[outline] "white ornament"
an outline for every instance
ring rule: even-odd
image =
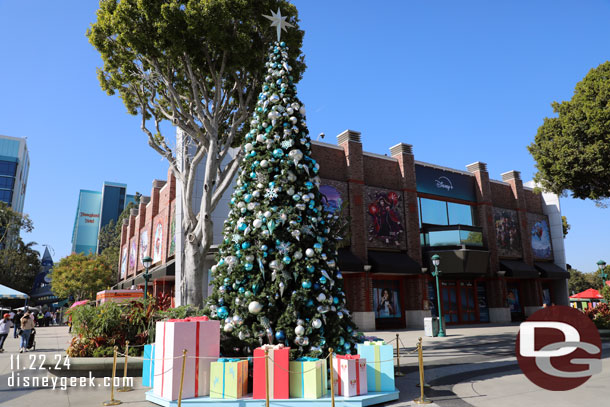
[[[305,328],[303,326],[299,325],[296,327],[295,328],[295,334],[298,336],[302,336],[305,332]]]
[[[263,168],[267,168],[268,164],[268,161],[267,160],[263,160],[260,162],[260,166]]]
[[[253,226],[256,228],[260,228],[262,225],[262,220],[258,219],[255,219],[253,222]]]
[[[313,249],[309,248],[307,249],[306,249],[305,253],[307,257],[313,257],[314,255],[315,254]]]
[[[253,301],[249,303],[248,308],[249,312],[253,314],[257,314],[261,312],[263,307],[260,303],[256,301]]]
[[[231,323],[227,323],[229,324],[225,324],[223,330],[226,332],[232,332],[234,328],[234,325]]]
[[[250,152],[253,148],[253,145],[251,143],[247,143],[245,146],[245,148],[246,152]]]
[[[262,143],[263,142],[267,139],[266,138],[263,134],[258,134],[256,139],[257,141]]]
[[[318,302],[322,302],[326,300],[326,295],[324,293],[320,293],[317,297]]]

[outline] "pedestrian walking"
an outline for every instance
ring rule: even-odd
[[[10,318],[10,314],[6,313],[5,313],[2,320],[0,320],[0,352],[4,352],[3,346],[6,339],[9,333],[11,328],[13,327],[13,323]]]
[[[21,327],[21,318],[23,318],[24,314],[21,310],[19,310],[14,319],[14,338],[17,338],[18,336],[18,332]]]
[[[50,311],[48,310],[47,310],[44,316],[44,326],[47,327],[51,324],[52,319],[52,315]]]
[[[35,324],[29,313],[25,313],[25,314],[21,320],[21,336],[20,353],[27,352],[28,343],[31,333],[34,328]]]

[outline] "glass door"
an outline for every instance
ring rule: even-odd
[[[445,281],[441,282],[442,312],[446,323],[458,323],[459,321],[458,302],[457,298],[458,294],[456,282],[454,281]]]
[[[472,282],[468,281],[462,281],[459,283],[460,289],[460,322],[465,323],[472,323],[476,322],[476,317],[475,296],[474,287]]]

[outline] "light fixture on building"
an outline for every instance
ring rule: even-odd
[[[151,274],[149,273],[149,269],[151,265],[153,259],[149,256],[145,256],[147,257],[142,258],[142,264],[143,264],[145,268],[145,272],[143,273],[143,277],[145,281],[144,290],[144,300],[146,301],[148,297],[147,296],[147,291],[148,283],[151,277]]]
[[[368,265],[364,265],[363,268],[365,272],[370,272],[372,268],[372,266],[367,264]]]

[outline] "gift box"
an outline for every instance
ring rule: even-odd
[[[154,369],[154,354],[155,344],[144,344],[143,359],[142,382],[142,386],[149,387],[153,387]]]
[[[360,355],[337,355],[333,360],[333,377],[335,385],[334,388],[335,394],[348,397],[367,394],[366,359],[360,357]]]
[[[248,361],[236,359],[221,358],[217,361],[211,363],[210,378],[210,398],[226,398],[235,399],[244,397],[247,393],[248,379]]]
[[[210,364],[220,356],[220,321],[209,320],[205,317],[192,317],[184,319],[172,319],[156,323],[156,341],[153,389],[153,393],[157,396],[167,400],[177,400],[179,392],[183,359],[183,349],[187,349],[182,396],[183,399],[208,395],[210,382]]]
[[[327,392],[327,370],[326,359],[322,360],[315,358],[305,357],[301,357],[289,363],[290,376],[290,389],[289,394],[291,398],[299,398],[316,399],[325,396]]]
[[[290,397],[289,386],[290,382],[289,375],[289,358],[290,348],[287,348],[281,345],[265,345],[254,350],[253,357],[253,399],[266,399],[266,384],[265,363],[265,352],[267,349],[269,358],[268,365],[269,391],[270,399],[287,399]]]
[[[394,377],[394,352],[392,346],[386,344],[382,341],[366,341],[362,344],[357,344],[357,350],[359,355],[367,361],[366,375],[367,379],[367,387],[369,392],[383,392],[395,390]]]

